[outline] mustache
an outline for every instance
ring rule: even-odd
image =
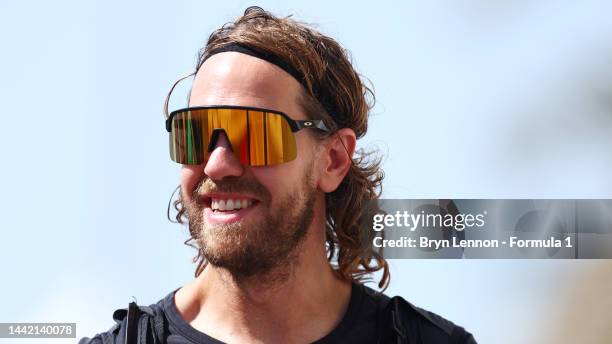
[[[214,181],[209,178],[204,178],[197,184],[192,193],[194,200],[202,200],[204,194],[217,192],[224,193],[239,193],[248,194],[258,198],[264,203],[268,203],[271,199],[271,195],[267,188],[265,187],[254,178],[244,176],[240,177],[230,176],[218,181]]]

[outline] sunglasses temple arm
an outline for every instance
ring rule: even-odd
[[[176,86],[182,81],[196,74],[193,72],[184,76],[183,76],[174,82],[167,95],[163,105],[163,112],[166,118],[168,118],[170,114],[168,110],[170,98]]]
[[[322,130],[326,132],[330,131],[323,121],[324,120],[295,120],[296,126],[297,126],[297,130],[300,130],[306,128],[314,128]]]

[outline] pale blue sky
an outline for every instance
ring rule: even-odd
[[[257,4],[279,15],[293,14],[300,20],[318,24],[318,29],[337,39],[351,51],[356,68],[374,83],[378,102],[362,147],[379,146],[385,154],[385,197],[392,198],[612,198],[612,64],[612,5],[604,1],[486,1],[330,2],[312,0],[297,2],[121,1],[25,1],[0,4],[0,34],[2,45],[0,60],[3,133],[0,138],[4,160],[0,174],[3,194],[0,251],[4,276],[0,301],[0,322],[33,321],[78,322],[79,337],[110,328],[113,309],[126,306],[133,294],[140,303],[153,303],[192,277],[191,250],[182,245],[188,230],[168,222],[165,217],[167,201],[178,182],[179,167],[169,160],[161,102],[173,81],[193,68],[196,54],[212,30],[242,13],[248,5]],[[610,316],[611,298],[598,286],[610,281],[612,265],[607,262],[545,261],[393,261],[390,294],[399,294],[470,329],[482,343],[544,342],[569,325],[565,339],[571,342],[573,335],[606,331],[581,317],[591,313]],[[563,307],[583,294],[594,295],[589,312]],[[186,83],[172,100],[172,107],[185,106]],[[565,313],[578,316],[571,322],[561,321]],[[522,331],[509,331],[509,324],[517,324]]]

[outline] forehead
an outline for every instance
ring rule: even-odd
[[[298,103],[298,96],[302,86],[290,75],[280,68],[264,60],[248,55],[236,52],[224,52],[212,56],[201,66],[194,80],[190,97],[189,106],[225,105],[248,106],[271,109],[283,112],[295,119],[301,119],[305,118]]]

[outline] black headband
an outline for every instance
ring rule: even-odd
[[[296,79],[304,88],[308,89],[305,79],[303,74],[284,60],[275,55],[268,52],[254,49],[238,43],[230,43],[230,44],[220,47],[208,52],[202,61],[202,65],[210,56],[224,52],[237,52],[249,55],[269,62],[281,68]],[[331,96],[314,85],[313,86],[313,92],[315,97],[331,117],[338,123],[338,115],[339,115],[331,101]]]

